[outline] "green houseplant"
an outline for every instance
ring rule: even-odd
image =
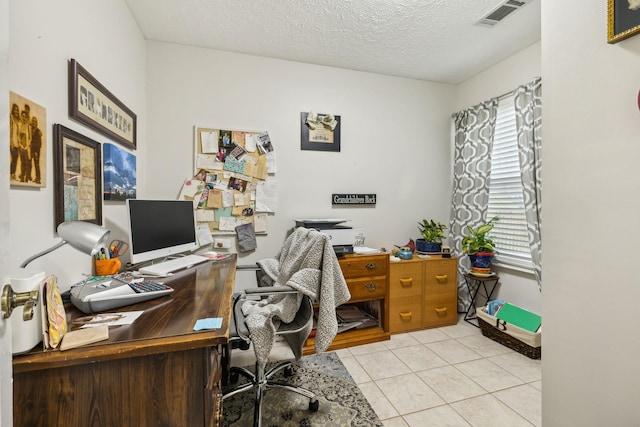
[[[418,252],[433,253],[441,252],[441,245],[445,236],[444,235],[445,225],[439,222],[432,220],[423,219],[421,223],[418,223],[418,228],[422,236],[423,237],[416,240],[416,249]]]
[[[480,274],[490,274],[491,265],[492,259],[496,252],[495,248],[495,244],[493,240],[488,234],[499,220],[499,217],[495,216],[489,221],[474,229],[470,226],[466,226],[469,234],[464,236],[462,240],[462,251],[469,256],[472,267],[472,272]]]

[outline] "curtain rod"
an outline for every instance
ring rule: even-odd
[[[495,98],[499,101],[505,98],[514,94],[516,90],[516,89],[512,90],[511,90]]]

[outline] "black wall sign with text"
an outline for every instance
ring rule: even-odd
[[[375,205],[377,196],[376,194],[332,194],[332,205]]]

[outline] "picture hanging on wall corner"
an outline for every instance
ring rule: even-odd
[[[312,111],[301,113],[301,150],[327,151],[340,152],[340,143],[341,117],[337,115],[327,114],[321,114]]]
[[[69,90],[69,116],[92,129],[128,148],[136,150],[136,142],[137,116],[73,58],[69,62],[68,78]]]
[[[137,183],[136,176],[136,156],[121,148],[114,144],[106,143],[103,146],[104,195],[104,200],[119,201],[123,201],[136,198],[136,187]]]
[[[10,185],[15,186],[40,187],[46,187],[47,143],[47,131],[46,112],[45,108],[13,92],[10,92],[10,110],[9,114],[10,134]]]
[[[608,0],[608,43],[613,44],[630,37],[640,32],[640,0]]]

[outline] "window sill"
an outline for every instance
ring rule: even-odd
[[[515,271],[523,273],[528,274],[535,277],[535,273],[533,269],[528,267],[512,265],[513,264],[507,264],[494,261],[492,264],[494,266],[501,269]]]

